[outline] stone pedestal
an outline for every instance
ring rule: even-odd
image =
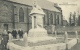
[[[56,40],[56,38],[50,37],[48,36],[47,32],[48,31],[43,28],[37,28],[29,30],[28,39],[29,42],[35,43],[43,41],[52,40]]]
[[[48,31],[43,28],[37,28],[35,29],[31,29],[29,32],[28,37],[28,41],[34,43],[40,42],[43,41],[52,40],[56,40],[56,38],[50,37],[48,36],[47,32]]]

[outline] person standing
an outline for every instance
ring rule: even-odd
[[[6,48],[8,41],[9,37],[7,31],[5,29],[2,34],[2,40],[1,44],[2,46],[2,50],[6,49]]]
[[[7,32],[8,34],[12,32],[10,31],[9,29]]]
[[[12,32],[12,34],[13,38],[17,38],[17,31],[14,29]]]
[[[23,38],[23,31],[20,29],[18,30],[19,38]]]

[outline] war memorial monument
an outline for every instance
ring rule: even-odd
[[[58,43],[60,42],[56,42],[58,41],[57,37],[54,37],[48,36],[47,31],[44,27],[43,29],[43,18],[45,14],[41,7],[38,5],[39,4],[35,2],[37,1],[34,1],[34,5],[32,10],[30,14],[30,15],[32,18],[32,29],[30,29],[28,34],[26,33],[24,33],[23,38],[24,39],[18,39],[20,38],[14,39],[13,40],[11,35],[9,35],[9,41],[7,45],[7,48],[11,50],[65,50],[66,48],[69,49],[74,46],[77,42],[76,38],[72,39],[68,39],[68,36],[66,31],[65,34],[66,36],[64,37],[66,37],[64,41],[65,42]],[[55,31],[54,31],[55,33],[57,32]]]

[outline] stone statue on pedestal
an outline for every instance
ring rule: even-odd
[[[33,43],[36,43],[42,41],[54,39],[55,38],[50,37],[47,35],[47,31],[43,26],[43,18],[45,14],[43,10],[36,2],[35,0],[34,5],[32,10],[30,14],[30,15],[32,18],[32,29],[29,30],[28,38],[28,42],[29,41]]]

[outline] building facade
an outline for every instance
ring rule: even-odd
[[[1,6],[0,11],[0,30],[6,29],[7,30],[17,29],[22,28],[22,30],[27,31],[28,33],[29,29],[33,28],[31,27],[32,23],[31,18],[29,15],[30,11],[31,12],[33,4],[33,0],[25,0],[27,1],[23,0],[22,1],[16,0],[0,0],[0,8]],[[41,6],[45,13],[45,15],[43,19],[44,21],[44,26],[54,25],[58,25],[62,26],[62,22],[63,24],[62,19],[63,21],[62,13],[59,9],[58,11],[58,7],[57,9],[54,5],[53,7],[54,4],[51,2],[44,0],[45,1],[38,0],[37,1],[37,3]],[[45,2],[45,5],[44,3]],[[50,6],[47,6],[48,5]]]

